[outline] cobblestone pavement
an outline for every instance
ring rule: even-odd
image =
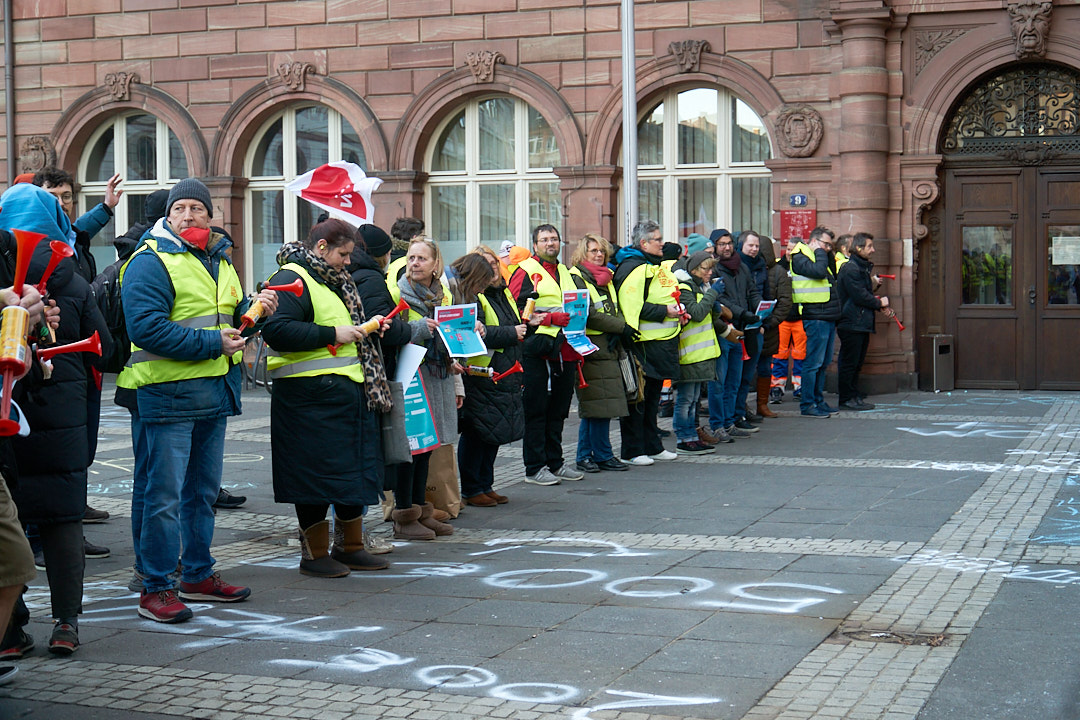
[[[126,590],[132,557],[128,523],[131,462],[125,412],[109,408],[91,478],[91,504],[114,515],[108,523],[85,527],[89,539],[112,546],[112,558],[88,561],[80,650],[72,659],[56,659],[38,649],[21,662],[16,681],[0,689],[0,717],[127,718],[497,718],[582,720],[676,718],[866,718],[1077,718],[1077,684],[1068,667],[1080,647],[1070,612],[1080,598],[1080,475],[1080,397],[1068,394],[967,392],[884,396],[874,412],[833,416],[828,422],[799,418],[789,403],[752,438],[719,447],[718,452],[546,488],[524,485],[518,447],[503,448],[495,483],[512,501],[495,509],[465,508],[452,536],[429,543],[396,543],[390,570],[328,581],[297,574],[298,543],[291,508],[275,504],[269,484],[269,399],[261,391],[245,395],[245,415],[229,423],[225,486],[251,498],[241,510],[219,512],[214,554],[227,580],[252,586],[252,600],[238,605],[195,605],[195,620],[172,627],[138,618],[135,595]],[[39,648],[48,636],[48,591],[43,572],[27,595]],[[390,527],[372,515],[370,530],[388,536]],[[572,415],[564,439],[577,438]],[[563,449],[572,462],[575,442]]]

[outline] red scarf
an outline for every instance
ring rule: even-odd
[[[608,285],[611,281],[613,277],[613,272],[605,265],[598,265],[582,260],[579,266],[590,272],[597,285],[602,287]]]
[[[193,246],[205,252],[210,235],[210,230],[206,228],[189,227],[184,229],[179,233],[180,237]]]

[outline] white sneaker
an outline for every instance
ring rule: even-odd
[[[560,468],[552,473],[553,476],[561,480],[561,479],[577,481],[583,480],[584,476],[576,467],[565,462]]]
[[[544,486],[558,485],[562,482],[559,477],[554,474],[546,467],[543,467],[533,475],[525,475],[525,482],[527,483]]]
[[[654,455],[648,456],[654,460],[675,460],[678,456],[676,452],[665,450],[660,453]]]
[[[654,464],[654,459],[647,455],[640,455],[635,457],[634,457],[627,461],[626,462],[633,465],[642,466],[648,466]]]

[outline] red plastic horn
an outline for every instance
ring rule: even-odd
[[[21,296],[23,286],[34,249],[37,245],[47,235],[40,233],[15,229],[11,229],[17,241],[16,267],[13,284],[13,289],[16,294]]]
[[[583,363],[578,362],[577,365],[578,380],[579,379],[577,387],[579,389],[584,389],[589,387],[589,385],[585,379],[583,373]]]
[[[74,256],[74,249],[66,243],[57,240],[53,240],[49,242],[52,254],[48,263],[36,287],[41,295],[45,295],[46,291],[47,282],[51,275],[62,259]]]
[[[406,311],[409,307],[408,303],[404,299],[400,299],[394,309],[391,310],[385,317],[385,319],[392,319],[396,315],[401,312]]]
[[[893,274],[879,274],[879,277],[885,279],[895,280],[897,275]]]
[[[396,315],[401,312],[408,309],[409,305],[404,299],[400,299],[397,304],[384,318],[385,321],[391,319]],[[380,323],[374,323],[374,319],[367,321],[361,325],[369,334],[378,330]],[[341,344],[332,344],[326,346],[332,356],[336,356],[337,351],[341,346]]]
[[[497,383],[500,380],[512,374],[523,372],[523,368],[519,362],[515,362],[515,364],[505,372],[496,374],[492,377],[493,381]]]
[[[268,285],[264,287],[264,289],[279,292],[286,292],[294,294],[298,297],[302,295],[304,286],[302,281],[299,278],[291,283],[283,285]]]
[[[893,318],[901,332],[905,330],[905,327],[899,318],[894,313]]]
[[[37,349],[37,355],[38,359],[43,362],[49,360],[55,355],[62,354],[80,352],[89,352],[99,356],[101,355],[101,345],[99,333],[96,330],[90,337],[83,340],[68,344]]]
[[[689,319],[689,315],[682,304],[680,298],[680,293],[678,290],[674,290],[671,295],[678,309],[679,317]]]
[[[742,351],[742,360],[745,361],[751,359],[746,349],[744,340],[740,339],[740,344]]]

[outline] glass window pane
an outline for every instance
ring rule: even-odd
[[[752,229],[771,236],[770,187],[770,180],[766,176],[756,178],[733,178],[731,203],[732,211],[732,230]]]
[[[277,270],[276,255],[284,241],[284,194],[282,190],[252,191],[252,269],[254,280],[259,281],[267,279]]]
[[[660,102],[638,125],[638,165],[662,165],[664,161],[663,154],[663,138],[664,104]]]
[[[515,230],[515,186],[510,182],[500,184],[485,184],[480,186],[480,237],[489,247],[498,248],[504,240],[517,241]]]
[[[1011,283],[1012,271],[1012,231],[1010,226],[963,226],[963,244],[961,269],[962,279],[962,302],[966,304],[989,305],[1012,305]]]
[[[697,233],[707,236],[716,227],[717,185],[713,177],[678,181],[679,226],[679,242],[693,233]]]
[[[663,213],[663,180],[643,180],[639,182],[639,220],[651,219],[662,223]]]
[[[147,194],[136,195],[129,192],[125,192],[121,199],[127,205],[127,222],[130,227],[136,224],[147,222],[145,211],[145,202],[148,196]]]
[[[114,142],[114,126],[110,126],[99,138],[91,150],[88,158],[85,182],[107,182],[115,173]]]
[[[157,122],[155,118],[149,115],[137,115],[126,118],[126,125],[127,168],[125,179],[131,181],[156,179],[157,168],[156,163],[156,134]]]
[[[326,211],[311,203],[293,197],[291,201],[297,203],[297,239],[303,241],[307,238],[319,215]]]
[[[302,109],[296,112],[296,173],[299,175],[329,162],[329,146],[328,109],[324,106],[316,106]]]
[[[432,188],[432,205],[433,215],[430,226],[432,235],[439,242],[445,264],[449,263],[466,252],[466,185],[440,185]]]
[[[514,100],[507,98],[494,98],[479,103],[479,157],[481,170],[513,170],[515,166],[514,150],[515,144],[514,111]]]
[[[1048,226],[1048,304],[1064,304],[1075,305],[1080,304],[1080,226],[1075,225],[1067,226]]]
[[[91,239],[91,251],[99,271],[103,269],[108,265],[113,263],[117,258],[113,240],[117,235],[115,228],[115,218],[110,218],[109,222]],[[94,195],[86,194],[84,198],[84,211],[92,208],[104,201],[104,195]]]
[[[561,201],[558,182],[535,182],[528,185],[529,195],[529,214],[528,227],[529,231],[541,224],[550,224],[561,228]]]
[[[717,121],[718,91],[706,88],[699,88],[679,93],[678,98],[678,164],[717,163]]]
[[[763,162],[769,158],[770,153],[768,136],[763,123],[753,110],[745,103],[737,98],[732,98],[731,104],[732,118],[732,162]]]
[[[528,110],[529,134],[528,140],[529,154],[529,168],[550,168],[558,164],[559,160],[558,146],[553,131],[543,116],[536,110],[530,106]]]
[[[466,139],[465,134],[465,113],[463,109],[444,129],[435,149],[432,166],[432,171],[456,171],[460,172],[465,170]]]
[[[170,128],[168,132],[169,144],[169,179],[183,179],[189,177],[187,160],[182,147],[178,138]]]
[[[280,117],[271,125],[259,140],[255,150],[252,173],[253,177],[280,177],[284,175],[283,164],[283,139],[282,120]]]
[[[341,141],[342,151],[342,155],[341,160],[352,163],[368,171],[365,152],[358,134],[353,128],[349,122],[342,118],[341,122],[342,130],[342,137]]]

